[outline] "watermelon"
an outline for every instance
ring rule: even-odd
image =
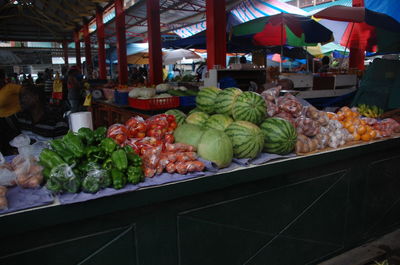
[[[262,96],[254,92],[244,92],[238,96],[233,106],[232,112],[234,120],[242,120],[251,122],[257,125],[261,123],[265,119],[266,113],[266,104]]]
[[[170,115],[174,115],[177,123],[178,125],[182,125],[185,121],[186,117],[186,114],[179,110],[175,109],[172,109],[165,112],[165,113]]]
[[[186,123],[178,127],[174,132],[174,134],[175,142],[179,143],[183,143],[191,145],[197,148],[199,143],[200,139],[205,131],[205,129],[200,127],[196,125]]]
[[[222,131],[223,131],[234,121],[229,116],[221,114],[215,114],[211,116],[210,116],[205,125],[206,128],[216,129]]]
[[[204,159],[212,162],[217,165],[218,168],[226,167],[230,165],[233,157],[233,149],[232,144],[230,139],[224,132],[213,129],[209,129],[204,132],[201,138],[198,145],[198,155]]]
[[[242,92],[240,89],[232,87],[233,88],[227,88],[221,91],[218,95],[215,102],[215,109],[216,113],[228,115],[232,116],[232,110],[234,103],[235,102],[237,98]]]
[[[201,112],[197,112],[190,114],[186,119],[186,123],[197,125],[201,127],[205,126],[206,123],[209,118],[209,116],[207,113]]]
[[[260,128],[256,125],[252,123],[245,121],[236,121],[229,125],[225,132],[230,138],[232,142],[233,146],[233,153],[235,158],[254,158],[258,156],[261,152],[264,146],[264,137],[263,133]]]
[[[189,111],[188,115],[189,115],[196,112],[202,112],[199,108],[195,108],[193,109],[190,111]]]
[[[211,114],[215,112],[215,101],[219,92],[222,91],[218,88],[214,87],[205,87],[200,90],[196,98],[196,102],[197,108],[201,109],[200,110],[209,114]]]
[[[273,153],[282,155],[287,154],[293,151],[295,147],[297,139],[297,133],[295,127],[288,121],[284,119],[275,117],[266,119],[260,126],[264,136],[264,151],[269,153]]]

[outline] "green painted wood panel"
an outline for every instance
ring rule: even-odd
[[[399,188],[400,164],[400,139],[392,139],[387,141],[369,144],[352,148],[289,160],[232,172],[128,193],[72,205],[51,207],[0,217],[0,240],[7,243],[0,246],[0,264],[130,264],[147,265],[244,264],[293,265],[314,264],[400,226]]]

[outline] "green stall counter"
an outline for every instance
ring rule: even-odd
[[[283,265],[314,264],[398,228],[400,223],[400,137],[316,154],[271,162],[260,166],[253,166],[211,176],[203,177],[69,205],[53,205],[0,216],[0,264],[9,265],[20,264],[63,265],[82,264],[201,265],[242,265]]]

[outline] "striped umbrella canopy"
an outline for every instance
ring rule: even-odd
[[[332,31],[328,29],[314,20],[308,17],[292,14],[281,13],[273,16],[259,18],[237,26],[233,28],[233,35],[244,35],[253,34],[253,41],[255,45],[266,46],[285,45],[297,47],[310,46],[314,46],[320,43],[326,43],[333,40],[333,36]]]
[[[333,31],[335,42],[349,48],[354,48],[369,51],[392,52],[396,52],[400,51],[400,23],[390,16],[361,7],[331,6],[314,14],[315,19],[321,18],[320,23]]]

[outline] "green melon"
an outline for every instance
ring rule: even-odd
[[[210,116],[205,125],[206,128],[215,129],[222,131],[223,131],[234,121],[229,116],[221,114],[215,114]]]
[[[229,125],[225,131],[225,132],[230,138],[232,142],[233,146],[234,158],[254,158],[258,156],[261,152],[264,146],[264,137],[263,133],[260,128],[256,125],[252,123],[245,121],[236,121]]]
[[[174,115],[177,123],[178,125],[182,125],[185,122],[186,118],[186,114],[179,110],[175,109],[172,109],[165,112],[165,113],[170,115]]]
[[[197,112],[190,114],[186,119],[186,123],[197,125],[201,127],[204,127],[206,123],[210,116],[206,113],[202,112]]]
[[[233,151],[232,144],[230,139],[224,132],[213,129],[208,129],[202,136],[199,142],[198,147],[198,155],[204,159],[212,162],[220,168],[226,167],[230,165],[233,157]]]
[[[218,95],[215,102],[215,109],[216,113],[228,115],[232,116],[232,109],[235,102],[237,98],[242,92],[240,89],[232,87],[233,88],[227,88],[221,91]]]
[[[266,115],[266,104],[262,96],[254,92],[244,92],[238,96],[235,102],[232,111],[234,120],[242,120],[251,122],[257,125],[261,123],[265,119]]]
[[[269,153],[273,153],[282,155],[287,154],[293,151],[295,147],[297,139],[297,133],[295,127],[288,121],[284,119],[275,117],[266,119],[260,126],[264,136],[264,151]]]
[[[221,90],[219,88],[213,87],[205,87],[200,90],[196,98],[196,102],[197,108],[201,109],[200,110],[209,114],[211,114],[215,112],[215,101],[217,97],[217,96]]]
[[[176,144],[177,143],[183,143],[191,145],[197,148],[200,140],[205,131],[205,129],[200,127],[196,125],[186,123],[180,126],[174,131],[174,136]]]
[[[189,111],[188,115],[189,115],[196,112],[202,112],[199,108],[195,108],[193,109],[190,111]]]

